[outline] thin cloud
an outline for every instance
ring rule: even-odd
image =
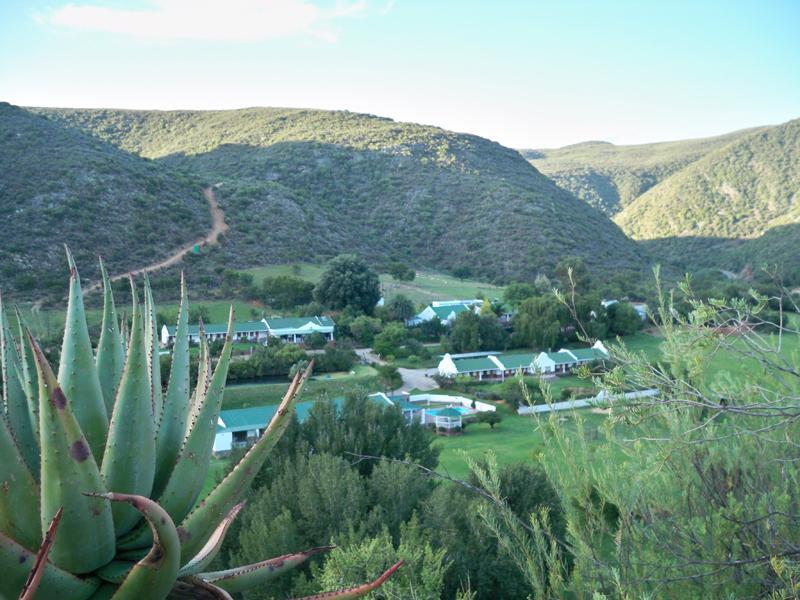
[[[337,1],[332,9],[326,11],[306,0],[227,0],[223,2],[211,0],[153,0],[151,8],[136,10],[110,8],[88,4],[80,5],[70,4],[51,12],[48,21],[53,25],[77,30],[102,32],[146,38],[255,42],[276,38],[309,36],[331,42],[337,40],[332,21],[340,18],[355,16],[365,11],[366,3],[362,0],[354,2]]]

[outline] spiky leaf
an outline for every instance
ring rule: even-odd
[[[244,566],[221,571],[201,573],[198,577],[223,589],[230,593],[236,593],[262,585],[282,574],[298,566],[316,554],[330,550],[333,546],[326,546],[311,549],[300,553],[288,554],[275,558]]]
[[[233,312],[231,307],[225,343],[210,383],[203,398],[197,400],[196,410],[191,416],[187,432],[176,463],[169,480],[159,501],[176,521],[183,519],[193,506],[203,486],[210,462],[214,438],[218,421],[232,348]],[[219,523],[217,518],[212,527]]]
[[[41,521],[43,532],[57,510],[63,506],[64,512],[60,526],[60,532],[51,551],[51,560],[55,564],[74,573],[88,573],[109,562],[114,554],[114,531],[110,506],[101,499],[84,496],[83,492],[105,491],[97,464],[68,400],[57,381],[40,348],[29,334],[37,366],[40,398],[41,465]]]
[[[0,366],[2,370],[2,388],[8,425],[23,457],[31,472],[38,476],[39,466],[39,450],[31,417],[31,411],[22,383],[22,371],[19,356],[11,334],[6,312],[0,295]]]
[[[24,586],[21,594],[19,600],[34,600],[47,565],[48,556],[56,535],[59,522],[63,513],[63,509],[59,509],[54,516],[44,536],[44,538],[35,558],[34,564]]]
[[[185,432],[189,409],[190,387],[190,361],[188,327],[188,299],[185,278],[182,272],[181,277],[181,299],[177,323],[175,341],[172,351],[172,361],[167,391],[165,396],[157,433],[157,466],[153,492],[156,497],[161,494],[175,464]]]
[[[178,528],[182,543],[182,562],[187,561],[198,553],[212,534],[215,524],[228,513],[235,504],[240,502],[270,452],[290,423],[291,410],[313,368],[313,360],[302,374],[296,374],[276,412],[262,436],[248,451],[239,463],[184,520]]]
[[[36,373],[36,368],[32,349],[26,333],[28,328],[23,316],[18,307],[15,307],[19,327],[20,353],[20,382],[27,399],[34,436],[37,441],[37,456],[38,454],[39,424],[38,407],[38,381]],[[38,460],[34,474],[38,479]]]
[[[17,598],[21,592],[27,580],[35,562],[36,554],[0,533],[0,598],[7,599]],[[46,562],[38,588],[38,597],[44,599],[85,600],[92,596],[100,584],[99,580],[93,577],[85,578],[78,577],[67,571],[59,568],[50,562]]]
[[[243,507],[244,501],[234,506],[233,508],[219,524],[205,545],[196,556],[180,569],[180,575],[190,575],[198,573],[210,565],[220,550],[226,534],[230,526]]]
[[[104,303],[100,338],[97,347],[96,366],[99,380],[108,416],[112,413],[117,389],[123,372],[125,361],[125,351],[121,334],[110,281],[103,261],[100,258],[100,265],[103,281]]]
[[[128,503],[143,515],[151,529],[153,540],[153,544],[149,553],[133,567],[114,595],[114,600],[141,600],[145,598],[156,600],[166,598],[176,580],[179,568],[180,545],[174,524],[168,514],[156,502],[141,496],[125,494],[108,493],[101,496],[112,501]]]
[[[23,461],[4,419],[0,416],[0,478],[0,531],[31,550],[37,547],[41,541],[41,528],[39,518],[39,488],[34,478]]]
[[[162,393],[158,337],[156,311],[148,276],[145,273],[145,285],[144,289],[145,299],[144,305],[145,309],[144,320],[145,341],[148,353],[148,364],[151,380],[152,418],[156,424],[162,412]]]
[[[332,599],[349,600],[365,596],[371,592],[376,590],[404,564],[404,560],[400,560],[392,566],[375,580],[366,584],[336,591],[313,595],[301,598],[296,600],[327,600]]]
[[[101,472],[106,488],[121,493],[147,496],[151,493],[155,469],[155,435],[150,403],[150,378],[147,365],[148,357],[144,332],[143,314],[137,298],[135,286],[131,277],[131,286],[133,302],[133,315],[129,348],[123,374],[118,390],[109,430]],[[117,537],[126,533],[141,519],[138,511],[126,504],[114,504],[112,509]]]
[[[87,327],[83,300],[78,272],[71,254],[67,251],[70,268],[70,287],[65,329],[58,374],[58,379],[85,436],[97,460],[102,458],[108,426],[108,418],[102,391],[96,370],[92,348]]]

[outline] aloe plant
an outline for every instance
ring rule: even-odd
[[[148,279],[144,281],[144,303],[138,301],[135,281],[130,277],[132,296],[131,319],[119,323],[108,276],[101,263],[104,291],[103,328],[95,357],[88,333],[79,276],[71,255],[67,251],[70,273],[67,319],[57,377],[17,310],[20,334],[15,340],[0,296],[0,357],[3,397],[0,425],[0,597],[76,599],[231,598],[229,594],[269,584],[270,580],[330,547],[315,548],[224,571],[208,571],[256,473],[287,426],[293,406],[314,364],[295,376],[278,409],[263,434],[228,475],[203,500],[199,498],[208,470],[231,355],[233,316],[231,308],[224,347],[214,369],[205,338],[201,336],[197,385],[191,390],[188,333],[188,303],[185,279],[181,276],[181,299],[168,386],[162,395],[154,304]],[[397,564],[370,584],[320,595],[325,598],[357,598],[374,590],[398,568]]]

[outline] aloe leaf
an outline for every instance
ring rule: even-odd
[[[261,437],[248,451],[236,466],[184,520],[177,529],[182,543],[182,561],[187,561],[199,552],[211,535],[219,516],[228,513],[234,505],[241,501],[270,451],[278,441],[290,423],[291,410],[313,368],[313,360],[303,374],[296,374],[275,414]]]
[[[99,462],[102,457],[108,426],[108,418],[102,391],[98,377],[87,326],[79,275],[71,254],[67,248],[68,259],[70,267],[70,287],[65,329],[58,375],[58,379],[94,455]]]
[[[41,521],[43,532],[57,510],[63,506],[64,512],[60,525],[60,534],[56,539],[50,554],[52,562],[62,568],[78,574],[91,572],[110,561],[114,554],[114,533],[111,509],[103,500],[84,496],[82,492],[105,491],[98,467],[87,441],[73,412],[71,404],[62,390],[41,350],[30,334],[28,334],[34,353],[39,381],[41,449]]]
[[[125,351],[121,334],[110,281],[103,260],[99,259],[103,282],[104,304],[100,337],[97,348],[96,361],[96,368],[108,416],[112,413],[117,389],[122,376],[125,362]]]
[[[296,567],[318,553],[331,550],[334,546],[325,546],[311,549],[300,553],[288,554],[275,558],[244,566],[226,570],[199,574],[198,577],[223,589],[230,593],[237,593],[263,584]]]
[[[176,580],[179,568],[180,545],[174,524],[167,512],[155,502],[142,496],[126,494],[109,493],[98,496],[116,502],[125,502],[129,504],[143,515],[151,529],[153,542],[150,552],[141,560],[135,564],[114,595],[114,600],[134,600],[166,598]]]
[[[211,379],[211,360],[208,342],[202,321],[199,323],[199,338],[198,373],[197,380],[194,392],[190,400],[189,410],[186,425],[187,430],[190,423],[196,415],[200,401],[206,396]]]
[[[159,502],[176,521],[183,519],[192,508],[202,488],[208,471],[218,419],[222,403],[225,384],[232,350],[233,312],[232,307],[229,316],[227,332],[223,349],[206,392],[198,401],[187,428],[187,432],[171,475]],[[212,527],[217,523],[216,518]]]
[[[0,591],[0,598],[17,598],[25,584],[36,560],[36,554],[5,535],[0,534]],[[82,578],[59,568],[51,562],[45,562],[38,589],[38,597],[44,599],[54,598],[66,600],[85,600],[92,596],[99,585],[99,580],[95,578]]]
[[[88,600],[110,600],[116,592],[119,585],[103,581],[95,592],[90,596]]]
[[[376,590],[404,564],[404,560],[400,560],[392,566],[374,581],[358,586],[331,592],[327,592],[304,597],[296,600],[320,600],[337,599],[346,600],[360,598]]]
[[[0,295],[0,367],[2,371],[2,389],[8,425],[24,460],[34,475],[38,475],[39,467],[39,450],[31,420],[29,405],[21,380],[22,373],[19,356],[11,333],[6,313]]]
[[[144,279],[145,283],[144,288],[145,299],[144,304],[145,309],[144,324],[145,339],[148,352],[148,364],[151,380],[151,390],[152,416],[154,423],[157,423],[162,411],[162,395],[159,348],[156,313],[150,282],[146,273]]]
[[[12,538],[28,549],[35,549],[41,542],[41,530],[39,514],[39,487],[24,462],[4,419],[0,416],[0,454],[3,458],[0,462],[0,532]]]
[[[157,496],[161,494],[173,468],[184,436],[189,410],[190,386],[190,360],[188,326],[188,299],[185,278],[182,272],[181,277],[181,300],[178,316],[175,341],[172,351],[172,362],[168,385],[157,430],[157,464],[153,495]]]
[[[41,545],[36,555],[34,563],[18,600],[34,600],[46,567],[48,556],[56,535],[59,522],[63,513],[63,509],[59,509],[54,516],[45,534]]]
[[[152,489],[155,467],[155,435],[150,403],[150,379],[148,370],[142,309],[139,304],[134,283],[131,277],[133,317],[127,358],[114,405],[101,471],[106,489],[126,494],[149,495]],[[116,535],[120,536],[131,530],[141,519],[139,512],[133,507],[123,503],[112,505]]]
[[[35,363],[33,356],[33,352],[25,332],[28,328],[23,316],[18,307],[15,307],[19,330],[20,350],[20,382],[27,399],[28,407],[34,436],[37,441],[37,455],[38,453],[39,426],[38,405],[38,382]],[[38,478],[38,459],[37,461],[35,476]]]
[[[198,573],[207,567],[217,555],[221,547],[228,529],[243,507],[244,501],[234,506],[217,527],[214,532],[200,552],[184,566],[180,569],[180,575],[189,575]]]
[[[184,576],[177,581],[168,597],[168,600],[232,600],[232,596],[224,590],[197,577],[193,576]]]

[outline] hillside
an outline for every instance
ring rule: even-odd
[[[123,151],[109,143],[7,103],[0,103],[0,163],[3,167],[0,183],[0,207],[4,216],[3,234],[0,238],[0,271],[3,291],[19,298],[38,297],[45,291],[56,297],[63,296],[66,264],[63,243],[70,246],[80,264],[85,279],[97,279],[97,254],[101,253],[113,272],[122,272],[167,256],[173,249],[202,235],[210,227],[210,218],[201,187],[193,178],[180,175],[167,167]]]
[[[231,227],[217,255],[224,265],[242,267],[298,261],[321,260],[344,251],[356,251],[370,260],[401,259],[416,267],[443,270],[466,266],[484,278],[531,277],[541,271],[548,272],[563,255],[579,255],[598,270],[639,269],[643,263],[636,246],[600,212],[550,182],[515,151],[478,137],[361,114],[313,110],[256,108],[231,111],[176,112],[101,110],[36,109],[40,113],[90,133],[124,150],[191,173],[207,183],[219,184],[217,195]]]
[[[800,262],[800,247],[798,231],[800,224],[800,119],[781,125],[760,130],[708,154],[646,192],[615,217],[616,222],[635,239],[654,240],[650,245],[662,254],[685,261],[691,258],[697,263],[721,266],[723,261],[730,261],[737,268],[764,261],[794,263]]]
[[[609,215],[613,215],[622,210],[639,196],[654,186],[710,152],[725,146],[757,130],[747,129],[716,137],[637,145],[618,146],[607,142],[590,141],[555,149],[521,150],[521,154],[543,173],[551,178],[559,185]]]

